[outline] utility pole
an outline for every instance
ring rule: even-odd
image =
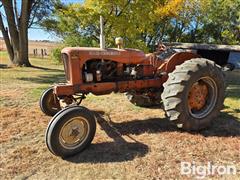
[[[101,49],[105,49],[105,43],[104,28],[104,20],[102,16],[100,16],[100,47]]]

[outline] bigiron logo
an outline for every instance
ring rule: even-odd
[[[237,173],[237,171],[236,166],[232,165],[214,165],[210,162],[206,163],[208,164],[203,164],[199,165],[199,163],[195,163],[194,161],[192,162],[181,162],[181,166],[180,171],[181,171],[181,175],[187,175],[194,176],[199,179],[202,179],[208,176],[221,175],[221,176],[228,175],[236,175]]]

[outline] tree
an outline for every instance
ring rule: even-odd
[[[75,3],[67,5],[61,4],[56,5],[54,16],[43,22],[42,25],[50,31],[53,31],[67,42],[77,42],[73,39],[81,39],[77,45],[87,45],[91,46],[99,43],[99,36],[100,32],[99,27],[99,16],[102,15],[105,20],[105,31],[107,46],[114,46],[114,38],[120,36],[125,39],[125,46],[142,49],[148,51],[153,42],[150,40],[151,36],[155,36],[154,28],[156,23],[168,16],[174,16],[178,10],[178,7],[183,0],[155,0],[143,1],[121,0],[114,1],[110,0],[87,0],[82,3]],[[174,13],[170,13],[172,8],[176,9]],[[86,41],[90,43],[85,44]],[[69,45],[76,45],[75,43]],[[160,13],[164,10],[163,14]],[[157,41],[156,37],[155,41]]]
[[[167,26],[166,34],[168,41],[177,42],[207,43],[226,44],[240,44],[240,11],[239,13],[240,5],[240,0],[184,0],[183,6],[185,7],[178,11],[178,15],[170,19]]]
[[[21,66],[31,66],[28,55],[28,29],[33,25],[37,24],[45,17],[50,13],[51,1],[49,0],[22,0],[22,2],[18,4],[19,1],[15,0],[2,0],[0,5],[1,9],[0,14],[0,29],[2,33],[6,45],[10,60],[14,65]]]
[[[53,31],[64,40],[67,45],[74,46],[96,46],[99,42],[99,16],[102,15],[105,20],[105,31],[107,46],[114,46],[114,38],[121,35],[125,40],[125,46],[129,47],[138,48],[147,51],[152,50],[155,44],[160,41],[179,42],[205,43],[238,44],[240,40],[240,0],[151,0],[146,1],[136,0],[86,0],[82,3],[73,3],[68,5],[59,3],[55,9],[54,16],[47,19],[41,24],[50,31]]]
[[[240,10],[239,12],[240,6],[240,0],[211,0],[208,5],[206,10],[204,13],[203,26],[201,30],[202,34],[202,39],[206,39],[204,40],[211,43],[228,44],[239,44],[240,42]]]

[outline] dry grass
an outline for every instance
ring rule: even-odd
[[[164,113],[161,109],[145,109],[134,106],[127,101],[123,94],[112,94],[98,97],[91,95],[84,101],[83,105],[96,112],[98,119],[97,132],[92,145],[83,152],[71,158],[64,160],[54,156],[47,150],[44,140],[44,133],[50,118],[41,113],[38,106],[38,99],[42,90],[51,84],[63,80],[63,74],[62,67],[51,63],[47,60],[32,59],[32,63],[37,66],[46,68],[48,69],[34,68],[0,68],[1,81],[0,102],[0,113],[1,129],[0,133],[1,153],[0,167],[2,179],[24,179],[28,178],[33,179],[142,179],[192,179],[189,177],[180,175],[180,165],[181,161],[195,162],[204,165],[209,161],[217,165],[235,165],[240,171],[240,113],[239,109],[240,99],[240,71],[234,71],[227,74],[229,84],[228,93],[225,103],[225,107],[221,114],[212,127],[199,133],[192,134],[180,131],[165,118]],[[237,176],[212,176],[208,178],[218,179],[222,178],[237,179]],[[6,64],[6,55],[0,54],[0,64]]]

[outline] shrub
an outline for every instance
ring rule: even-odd
[[[61,58],[61,50],[64,48],[60,47],[56,47],[58,48],[54,48],[51,52],[51,58],[54,62],[58,63],[62,63]]]

